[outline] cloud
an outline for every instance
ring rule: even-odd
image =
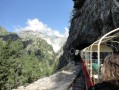
[[[28,19],[25,27],[19,27],[14,30],[17,32],[18,32],[30,30],[34,32],[36,32],[37,31],[42,33],[48,36],[53,37],[58,37],[56,38],[51,39],[53,38],[45,38],[45,40],[46,40],[48,44],[52,45],[55,52],[56,52],[61,48],[61,44],[62,46],[63,44],[66,40],[61,40],[63,39],[67,39],[69,30],[68,29],[67,27],[64,28],[65,32],[62,34],[57,30],[55,30],[47,26],[49,25],[45,24],[37,19],[31,19],[33,20],[29,19]]]
[[[16,32],[25,31],[29,30],[42,32],[43,33],[49,36],[50,36],[65,37],[63,36],[67,37],[68,36],[67,31],[68,33],[68,29],[69,28],[65,27],[65,32],[66,33],[62,34],[57,30],[55,30],[47,26],[47,24],[45,24],[37,19],[32,19],[34,20],[28,19],[26,24],[28,25],[25,27],[19,27],[15,29]]]
[[[65,29],[65,31],[64,36],[68,37],[69,35],[69,30],[66,26]]]

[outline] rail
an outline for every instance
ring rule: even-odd
[[[96,51],[98,56],[97,57],[98,63],[98,67],[100,67],[100,59],[101,61],[100,55],[101,49],[101,45],[105,45],[103,44],[107,45],[105,43],[109,42],[114,43],[115,43],[119,44],[119,41],[114,40],[115,38],[119,38],[119,28],[115,29],[107,33],[98,40],[94,42],[94,43],[82,50],[82,51],[89,50],[90,54],[90,77],[92,77],[92,52],[95,52],[92,50],[95,44],[97,47],[97,51]],[[100,71],[98,69],[98,82],[100,82],[100,77],[99,79],[100,75]],[[118,48],[115,47],[117,51],[119,51]],[[112,53],[113,53],[113,52],[112,51]]]

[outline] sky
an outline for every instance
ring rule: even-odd
[[[0,26],[4,27],[5,28],[10,32],[17,32],[27,30],[39,31],[44,32],[50,32],[50,31],[55,33],[60,36],[61,36],[65,35],[68,31],[70,24],[69,20],[70,22],[71,12],[73,7],[73,3],[72,0],[0,0]]]

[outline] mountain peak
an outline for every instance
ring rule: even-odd
[[[35,38],[33,39],[37,38],[41,38],[45,40],[49,45],[52,45],[54,52],[57,53],[61,48],[63,46],[67,39],[66,37],[59,37],[55,35],[49,35],[45,33],[37,31],[29,30],[25,31],[23,31],[18,34],[20,37],[25,39],[26,38],[33,38],[31,39]]]

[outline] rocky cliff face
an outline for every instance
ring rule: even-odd
[[[73,0],[74,2],[74,12],[73,16],[71,20],[70,30],[69,32],[69,36],[65,45],[63,49],[63,51],[64,51],[59,60],[59,64],[58,69],[59,69],[66,65],[71,61],[74,60],[75,56],[73,54],[74,50],[78,49],[79,50],[80,50],[88,46],[98,39],[106,33],[118,27],[119,27],[119,0]]]

